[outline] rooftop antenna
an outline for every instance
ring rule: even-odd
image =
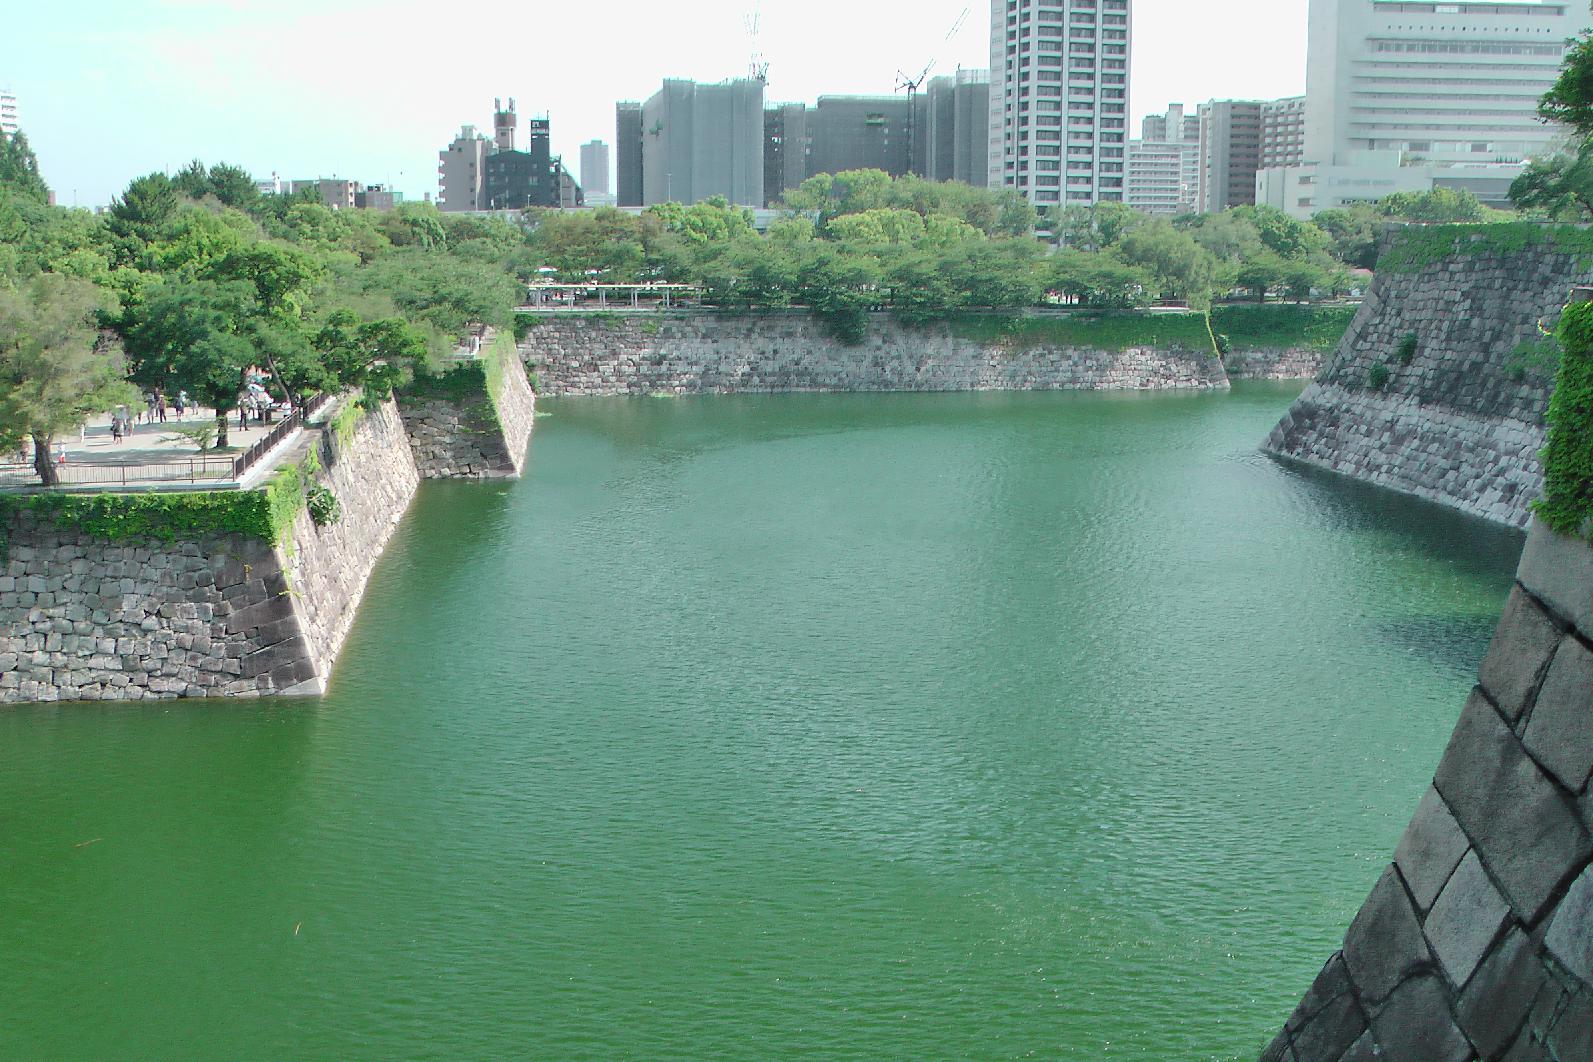
[[[896,91],[906,91],[908,98],[908,171],[913,173],[917,160],[917,122],[916,97],[919,90],[927,81],[938,60],[938,56],[932,59],[915,78],[899,70]],[[965,7],[954,23],[944,39],[941,50],[962,30],[971,13],[971,7]]]
[[[761,0],[757,0],[752,11],[744,16],[743,21],[751,41],[751,55],[749,70],[751,79],[765,85],[767,84],[770,65],[760,48],[761,30]]]

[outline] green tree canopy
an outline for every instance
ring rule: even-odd
[[[18,289],[0,291],[0,430],[7,445],[15,445],[24,435],[33,437],[36,469],[45,485],[54,485],[59,477],[51,458],[55,436],[77,428],[88,416],[105,412],[134,394],[126,382],[121,347],[100,331],[101,316],[114,311],[114,300],[106,291],[78,278],[43,272]]]

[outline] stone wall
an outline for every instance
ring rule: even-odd
[[[449,388],[399,396],[399,408],[419,472],[426,479],[477,479],[518,477],[523,471],[535,417],[535,398],[510,334],[487,336],[488,357],[455,371],[460,374]],[[466,381],[461,378],[480,371],[480,378]],[[495,373],[491,388],[484,374]]]
[[[1526,371],[1517,349],[1540,339],[1539,322],[1552,326],[1573,285],[1587,282],[1593,273],[1578,255],[1541,247],[1506,253],[1460,254],[1412,273],[1382,270],[1335,355],[1264,444],[1268,452],[1443,503],[1498,522],[1526,527],[1531,503],[1541,492],[1542,472],[1537,455],[1545,440],[1544,416],[1552,386],[1548,373]],[[1416,335],[1419,347],[1413,361],[1402,365],[1398,347],[1407,335]],[[1391,374],[1382,389],[1373,389],[1373,365],[1383,363]]]
[[[1509,1058],[1521,1062],[1562,1062],[1593,1057],[1593,801],[1587,784],[1593,771],[1593,649],[1593,549],[1534,524],[1503,619],[1435,777],[1389,865],[1349,929],[1341,952],[1333,957],[1263,1058],[1267,1062],[1320,1062],[1381,1058],[1399,1062]]]
[[[27,510],[16,513],[7,525],[8,553],[0,577],[0,703],[322,693],[375,563],[413,495],[418,478],[398,414],[390,402],[362,418],[346,448],[330,433],[307,433],[290,460],[319,447],[324,470],[317,478],[338,496],[343,510],[339,523],[317,529],[306,512],[298,514],[285,549],[239,534],[214,534],[181,542],[140,539],[114,542],[44,523]]]
[[[1290,380],[1313,379],[1321,370],[1326,359],[1326,352],[1317,349],[1302,347],[1298,348],[1270,348],[1231,352],[1223,358],[1230,379]]]
[[[296,615],[305,636],[308,658],[320,683],[323,691],[355,616],[370,575],[416,491],[420,478],[404,427],[393,402],[387,402],[361,417],[347,446],[332,432],[324,432],[310,444],[318,447],[323,472],[316,478],[338,498],[343,512],[337,523],[317,528],[307,511],[299,512],[289,535],[289,549],[277,551],[278,561],[286,572]]]
[[[536,370],[538,392],[545,396],[578,396],[725,393],[1119,389],[1226,388],[1229,382],[1222,366],[1207,350],[1133,348],[1121,351],[1047,346],[1027,348],[959,337],[945,324],[910,330],[885,315],[873,315],[865,342],[852,347],[830,337],[822,322],[804,313],[746,316],[715,314],[647,314],[589,318],[551,315],[538,321],[520,343],[521,357]]]

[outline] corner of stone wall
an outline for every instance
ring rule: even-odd
[[[1553,381],[1518,364],[1522,345],[1541,341],[1540,323],[1560,312],[1569,289],[1593,276],[1581,257],[1546,245],[1517,251],[1457,254],[1414,271],[1380,270],[1341,344],[1262,446],[1265,452],[1450,506],[1499,523],[1526,528],[1532,501],[1542,494],[1543,474],[1538,455],[1545,442],[1545,415]],[[1401,349],[1409,336],[1416,337],[1416,350]]]
[[[1509,603],[1438,771],[1385,872],[1346,934],[1342,951],[1332,958],[1262,1059],[1319,1062],[1381,1057],[1398,1060],[1497,1058],[1555,1060],[1590,1057],[1593,1039],[1593,795],[1588,790],[1593,758],[1593,547],[1533,524]]]
[[[480,390],[458,396],[426,395],[399,396],[398,407],[420,475],[426,479],[475,479],[518,478],[523,472],[535,418],[535,398],[511,331],[489,334],[486,340],[495,356],[481,362],[483,373],[494,370],[500,374],[494,382],[484,379]]]
[[[321,470],[315,478],[340,500],[341,519],[326,527],[317,527],[307,510],[298,513],[285,542],[275,550],[305,641],[311,673],[283,693],[312,695],[324,692],[373,570],[414,495],[420,478],[405,426],[394,400],[387,401],[361,415],[347,445],[332,432],[324,432],[314,444],[319,447]]]

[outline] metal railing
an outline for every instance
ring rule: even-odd
[[[56,466],[58,485],[70,487],[125,487],[133,484],[226,481],[232,476],[234,465],[232,458],[196,456],[159,463],[135,463],[70,462]],[[32,462],[0,461],[0,487],[36,487],[40,485],[40,478]]]
[[[320,411],[331,399],[332,395],[322,394],[311,400],[302,409],[297,410],[233,462],[231,479],[238,481],[255,465],[280,444],[303,427],[307,419]]]

